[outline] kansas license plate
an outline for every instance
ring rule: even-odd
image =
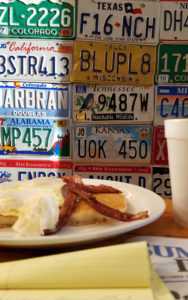
[[[164,125],[164,120],[166,119],[187,118],[188,118],[188,86],[186,86],[180,85],[182,86],[175,85],[171,86],[171,85],[166,86],[164,85],[160,85],[156,87],[155,108],[154,124],[157,125]]]
[[[2,39],[0,43],[0,78],[9,81],[22,81],[58,83],[64,82],[68,82],[70,78],[70,74],[72,70],[72,51],[73,43],[72,41],[50,40],[35,40],[21,39],[13,41],[12,39]]]
[[[89,162],[97,162],[118,163],[149,164],[151,161],[151,150],[152,130],[152,126],[133,126],[129,125],[125,126],[116,125],[116,126],[105,125],[101,126],[97,125],[74,125],[74,140],[73,145],[74,149],[73,154],[73,161],[82,163]]]
[[[0,118],[0,155],[28,155],[46,157],[44,156],[70,157],[70,120],[61,118],[60,119],[54,118],[37,118],[9,117],[5,116]]]
[[[147,123],[151,123],[153,119],[154,97],[154,87],[138,87],[128,86],[96,85],[89,85],[73,84],[73,97],[72,101],[73,105],[73,121],[84,122],[91,122],[110,123],[114,123],[114,121],[118,121],[118,123],[127,123],[131,122],[138,123],[142,122]]]
[[[155,165],[164,165],[168,166],[168,156],[167,145],[167,141],[165,137],[164,128],[164,126],[156,126],[155,128],[154,126],[153,134],[152,153],[152,164]]]
[[[169,168],[167,167],[161,167],[153,166],[153,171],[152,169],[153,177],[153,191],[159,195],[163,198],[172,198],[171,189],[171,184],[170,179]]]
[[[151,46],[131,44],[126,44],[98,42],[90,42],[74,41],[74,63],[73,72],[71,76],[71,81],[75,82],[109,84],[147,85],[152,85],[154,81],[155,67],[156,46]]]
[[[71,101],[70,88],[70,84],[53,84],[41,83],[19,82],[20,81],[12,82],[7,82],[3,81],[5,82],[0,82],[0,109],[1,115],[3,115],[29,117],[70,117],[70,105]]]
[[[181,84],[188,83],[188,44],[182,44],[173,43],[175,44],[164,43],[160,43],[158,49],[157,68],[156,77],[156,81],[159,83],[177,83]]]
[[[159,32],[160,24],[159,26],[160,14],[160,3],[142,2],[130,2],[120,1],[116,2],[112,1],[104,2],[89,0],[88,1],[82,0],[78,0],[78,8],[77,39],[101,41],[120,42],[130,42],[156,44],[159,39]]]
[[[36,38],[40,39],[44,38],[53,39],[72,39],[75,37],[76,29],[76,0],[54,0],[52,1],[48,0],[30,1],[24,0],[6,1],[0,0],[0,37],[27,38]]]

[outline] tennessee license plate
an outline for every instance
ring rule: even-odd
[[[73,169],[73,174],[76,175],[82,176],[82,178],[88,178],[114,181],[123,182],[137,185],[151,190],[152,186],[152,171],[150,166],[141,166],[121,165],[117,165],[95,164],[96,165],[88,164],[74,164]]]
[[[6,182],[17,181],[21,181],[28,180],[40,177],[56,177],[61,178],[61,176],[71,176],[72,174],[72,168],[73,164],[71,161],[47,160],[20,159],[1,159],[0,164],[1,171],[0,172],[0,184],[2,184]]]
[[[101,125],[74,125],[74,140],[73,145],[74,149],[73,154],[73,161],[81,163],[90,162],[96,162],[118,163],[149,164],[151,161],[151,150],[152,130],[152,126],[134,126],[130,125],[124,126],[117,125],[115,126],[105,125],[99,126]]]
[[[150,46],[135,44],[125,44],[101,42],[92,42],[74,41],[74,65],[71,77],[71,81],[85,83],[115,84],[142,85],[152,85],[154,80],[155,66],[156,46]]]
[[[42,39],[40,38],[57,39],[72,39],[75,37],[76,27],[76,0],[54,0],[52,1],[48,0],[30,1],[24,0],[6,1],[0,0],[0,37],[31,38],[35,38]]]
[[[133,42],[155,44],[159,41],[159,32],[160,24],[159,26],[160,14],[160,3],[142,2],[130,2],[120,1],[116,2],[112,1],[104,2],[88,0],[89,1],[82,0],[78,0],[78,12],[77,35],[77,39],[101,41],[120,42]]]
[[[9,117],[5,116],[0,118],[0,139],[1,143],[0,148],[0,155],[24,155],[28,155],[43,157],[47,156],[56,157],[70,157],[70,119],[44,118],[37,118]]]
[[[167,167],[161,167],[153,166],[153,171],[152,169],[153,177],[153,191],[159,195],[163,198],[172,198],[171,189],[171,184],[170,179],[169,168]]]
[[[87,85],[73,84],[73,97],[72,101],[73,105],[72,112],[73,110],[73,120],[80,122],[88,122],[113,123],[117,121],[124,124],[130,122],[138,123],[143,122],[151,123],[153,119],[154,97],[154,87],[140,87],[128,86],[96,85]]]
[[[64,82],[68,82],[70,78],[70,74],[72,70],[72,51],[73,43],[72,41],[50,40],[35,40],[21,39],[13,41],[12,39],[2,39],[0,45],[0,78],[9,81],[22,81],[58,83]]]
[[[187,118],[188,118],[188,86],[186,86],[180,85],[182,86],[175,85],[171,86],[160,85],[156,87],[155,108],[155,116],[154,121],[155,125],[164,125],[164,120],[166,119]]]
[[[70,88],[70,84],[55,84],[41,83],[19,82],[20,81],[12,82],[7,82],[3,81],[5,82],[0,82],[0,107],[1,115],[3,115],[29,117],[70,117],[70,105],[71,101]]]
[[[155,128],[154,126],[153,134],[152,153],[152,164],[155,165],[164,165],[168,166],[168,156],[167,145],[167,141],[165,137],[164,128],[164,126],[156,126]]]

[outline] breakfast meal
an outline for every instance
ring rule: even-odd
[[[148,214],[146,210],[135,214],[127,213],[127,205],[125,195],[119,190],[113,187],[102,184],[98,185],[94,185],[84,184],[81,177],[76,176],[64,176],[61,178],[52,178],[44,177],[20,182],[16,182],[10,185],[4,185],[0,187],[0,228],[7,227],[12,227],[13,231],[22,236],[37,236],[54,234],[63,228],[66,224],[76,226],[95,224],[102,224],[113,219],[126,222],[147,218]]]

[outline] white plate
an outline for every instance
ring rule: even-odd
[[[149,218],[130,222],[113,221],[107,224],[101,225],[71,226],[65,226],[61,231],[54,235],[37,237],[19,237],[10,229],[0,229],[0,245],[12,247],[48,247],[74,244],[78,244],[106,239],[112,237],[131,231],[144,226],[156,220],[161,216],[165,209],[165,204],[162,198],[155,193],[147,189],[131,184],[112,181],[105,180],[83,179],[83,183],[96,185],[105,184],[117,188],[123,192],[127,199],[128,212],[135,213],[145,210],[147,210],[149,214]]]

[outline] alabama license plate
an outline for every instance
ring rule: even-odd
[[[159,39],[160,3],[142,2],[108,1],[104,2],[89,0],[78,0],[78,12],[77,35],[77,39],[84,40],[106,41],[115,42],[128,42],[156,44]]]
[[[156,58],[156,46],[136,44],[132,44],[99,42],[92,42],[74,41],[74,65],[71,77],[71,81],[85,83],[113,84],[143,85],[152,85],[154,81]]]
[[[40,39],[44,38],[49,39],[72,39],[75,37],[76,29],[76,0],[54,0],[52,1],[48,0],[30,1],[24,0],[6,1],[0,0],[0,37],[27,38],[33,38]]]
[[[28,117],[63,117],[67,118],[70,117],[70,105],[71,101],[70,88],[70,84],[54,84],[42,83],[20,82],[19,81],[13,82],[5,82],[0,82],[0,109],[1,115],[17,116]]]
[[[18,155],[23,156],[28,155],[43,157],[47,156],[58,157],[70,157],[70,119],[56,118],[33,118],[13,117],[9,117],[5,116],[0,118],[0,139],[1,143],[0,148],[0,155],[9,155],[13,156]]]
[[[154,87],[140,87],[128,86],[96,85],[89,85],[73,84],[73,95],[72,99],[73,107],[72,109],[73,113],[73,121],[84,122],[89,122],[112,123],[116,122],[123,123],[127,123],[131,122],[138,123],[142,122],[147,123],[151,123],[153,120],[154,96]]]
[[[22,81],[58,83],[64,82],[68,82],[70,78],[70,74],[72,70],[72,51],[73,43],[72,41],[50,40],[37,40],[19,39],[14,41],[13,39],[1,39],[0,46],[0,76],[1,80],[12,81]]]
[[[74,138],[73,145],[74,149],[73,154],[73,161],[81,163],[89,162],[93,162],[118,163],[149,164],[151,161],[151,150],[152,130],[152,126],[147,125],[139,126],[134,126],[130,125],[124,126],[118,125],[114,126],[106,125],[95,125],[74,125]]]
[[[166,86],[164,85],[160,85],[156,87],[155,107],[154,124],[157,125],[164,125],[164,120],[167,119],[188,118],[188,86],[186,86],[180,85],[182,86],[175,85],[171,86],[171,85]]]
[[[152,169],[153,177],[153,188],[152,186],[153,191],[159,195],[163,198],[172,198],[171,189],[171,185],[170,178],[169,169],[170,168],[166,167],[153,166],[153,171]]]
[[[164,165],[168,166],[168,156],[167,145],[167,141],[165,137],[164,126],[157,126],[155,127],[154,128],[153,133],[152,152],[152,164],[155,165]]]

